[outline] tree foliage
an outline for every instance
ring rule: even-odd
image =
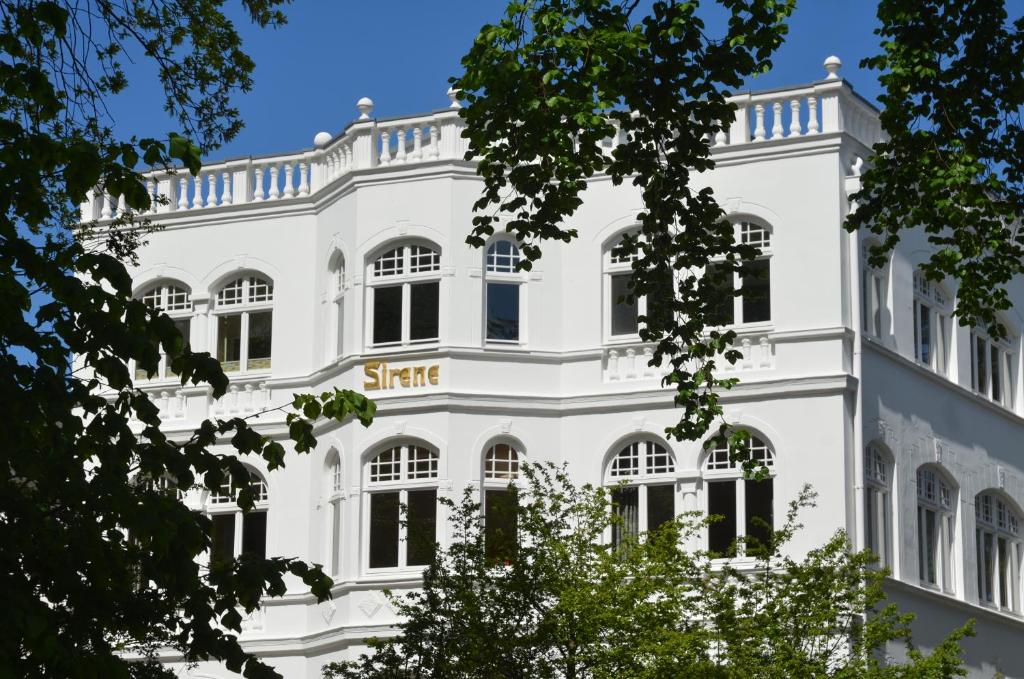
[[[589,180],[601,173],[617,184],[628,181],[640,188],[645,209],[639,214],[640,236],[629,235],[619,247],[620,254],[637,253],[630,297],[646,296],[648,310],[641,331],[642,340],[656,342],[654,362],[672,364],[667,381],[677,388],[676,402],[684,412],[671,434],[692,440],[703,435],[720,412],[718,393],[735,382],[716,376],[716,360],[736,361],[740,355],[730,348],[734,332],[707,332],[736,271],[747,272],[755,249],[733,242],[733,232],[710,189],[694,189],[692,175],[715,167],[707,140],[734,120],[734,108],[725,98],[749,76],[770,69],[772,52],[781,44],[795,0],[716,0],[713,4],[727,14],[724,32],[714,36],[701,18],[699,1],[657,0],[649,5],[631,0],[527,0],[510,2],[503,20],[483,28],[462,62],[465,72],[455,83],[461,90],[469,144],[467,158],[476,157],[485,191],[476,203],[470,244],[481,245],[498,225],[520,238],[527,268],[540,257],[543,240],[570,241],[578,235],[564,223],[580,205]],[[622,142],[610,152],[599,143],[618,134]],[[724,262],[709,275],[699,273],[713,257]]]
[[[130,215],[146,212],[151,203],[135,165],[169,167],[177,161],[197,173],[201,153],[231,138],[242,124],[229,96],[250,87],[253,66],[219,0],[95,0],[90,2],[2,0],[0,8],[0,397],[9,422],[0,451],[0,590],[0,677],[171,677],[174,673],[146,659],[161,645],[176,648],[187,660],[218,659],[249,677],[277,677],[266,665],[243,652],[237,641],[242,612],[256,608],[262,595],[283,595],[288,573],[304,581],[319,599],[328,598],[331,581],[319,568],[291,558],[262,559],[249,554],[206,569],[197,558],[210,546],[210,519],[189,509],[160,486],[216,488],[229,477],[239,489],[239,506],[252,508],[249,472],[237,456],[260,455],[271,470],[284,464],[285,446],[253,429],[245,419],[205,421],[186,440],[171,440],[162,430],[156,406],[133,384],[128,362],[154,375],[163,352],[184,385],[208,384],[214,398],[223,395],[229,382],[215,359],[189,350],[169,317],[132,299],[132,282],[125,266],[152,225],[130,216],[113,228],[89,229],[87,239],[75,232],[78,205],[97,184],[126,203]],[[184,135],[172,134],[165,139],[120,139],[111,129],[105,104],[128,85],[123,60],[141,57],[155,65],[166,94],[166,108],[181,124]],[[337,390],[317,396],[297,396],[288,417],[290,437],[300,453],[314,448],[313,423],[318,418],[371,421],[374,405],[354,392]],[[281,22],[282,0],[242,0],[249,17],[263,27]],[[235,454],[219,453],[227,443]]]
[[[958,640],[971,632],[970,624],[954,632],[928,655],[910,645],[909,623],[912,617],[883,604],[883,572],[872,567],[874,557],[868,552],[852,553],[843,531],[799,560],[785,554],[790,541],[799,528],[798,513],[814,504],[807,489],[790,507],[784,526],[744,569],[714,559],[706,552],[685,547],[707,522],[685,515],[614,549],[604,538],[619,519],[611,514],[608,490],[571,484],[563,470],[551,465],[527,466],[515,509],[518,531],[508,562],[497,563],[489,551],[480,508],[469,489],[458,503],[449,501],[451,543],[425,571],[423,590],[392,597],[401,618],[396,637],[371,640],[372,651],[354,662],[327,665],[326,678],[440,677],[568,678],[743,677],[946,677],[963,675]],[[908,660],[886,665],[879,651],[889,642],[907,645]]]
[[[1011,307],[1006,284],[1024,272],[1024,234],[1020,233],[1024,202],[1024,128],[1020,125],[1024,103],[1024,75],[1019,56],[1024,48],[1024,16],[1009,18],[1004,0],[958,2],[951,0],[880,0],[877,9],[882,52],[862,63],[879,71],[882,88],[880,121],[889,138],[876,147],[855,199],[859,207],[847,222],[850,229],[864,228],[882,236],[885,242],[872,253],[876,263],[882,263],[907,228],[922,227],[935,251],[922,267],[928,278],[938,281],[950,276],[958,282],[956,313],[961,323],[985,325],[995,337],[1006,336],[996,314]]]

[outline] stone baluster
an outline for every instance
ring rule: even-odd
[[[203,174],[199,174],[191,180],[193,187],[193,193],[190,206],[193,210],[202,206]]]
[[[292,198],[295,194],[294,183],[293,181],[294,165],[292,161],[288,161],[284,163],[284,177],[283,198]]]
[[[268,196],[268,200],[275,200],[279,198],[280,194],[278,177],[280,169],[278,163],[274,163],[269,166],[270,183]]]
[[[761,361],[760,363],[762,367],[770,367],[772,358],[768,338],[766,337],[761,337],[759,341],[761,352]]]
[[[188,210],[188,182],[186,176],[179,176],[178,181],[178,197],[177,208],[180,210]]]
[[[635,348],[628,348],[626,351],[626,373],[625,377],[628,379],[633,379],[637,377],[636,352]]]
[[[211,207],[217,205],[217,192],[216,188],[217,178],[217,173],[214,171],[210,171],[207,176],[207,192],[204,203],[204,207]]]
[[[226,169],[222,173],[222,190],[220,200],[220,205],[231,205],[233,200],[232,195],[232,173]]]
[[[309,195],[310,191],[310,186],[307,175],[309,165],[306,160],[301,160],[298,165],[299,169],[299,183],[297,191],[297,196],[302,196]]]
[[[155,213],[157,208],[156,195],[156,182],[152,177],[146,179],[146,192],[150,199],[150,206],[148,211],[151,213]]]
[[[789,129],[789,136],[801,136],[800,110],[801,104],[800,99],[795,98],[790,101],[791,115],[791,119]]]
[[[807,98],[808,108],[808,117],[807,134],[817,134],[819,131],[819,125],[817,111],[817,99],[813,94]]]
[[[338,156],[340,152],[340,148],[327,154],[327,175],[329,181],[334,179],[338,173],[338,164],[339,166]]]
[[[396,149],[395,162],[400,163],[405,163],[407,158],[406,147],[407,131],[405,127],[399,127],[396,131]]]
[[[783,106],[781,101],[777,101],[772,103],[773,111],[773,124],[771,134],[771,138],[774,139],[780,138],[783,134],[782,115]]]
[[[254,169],[254,187],[253,202],[259,202],[265,200],[264,185],[264,178],[263,180],[264,171],[262,166],[256,166]]]
[[[101,190],[99,193],[99,199],[101,207],[100,212],[100,219],[109,219],[112,217],[112,213],[110,196],[105,191]]]
[[[431,124],[428,131],[429,139],[429,153],[431,157],[435,159],[439,157],[439,146],[440,140],[439,131],[437,125]]]
[[[764,113],[764,105],[760,104],[755,104],[754,108],[755,110],[755,120],[754,141],[761,141],[765,140]]]
[[[607,366],[608,376],[610,380],[615,380],[619,379],[619,352],[615,349],[610,349],[608,356],[608,364]]]
[[[387,165],[391,162],[390,141],[390,134],[388,130],[381,130],[380,135],[380,144],[379,165]]]
[[[244,391],[245,393],[242,405],[242,410],[246,412],[253,412],[256,410],[254,400],[254,389],[253,384],[249,383],[244,386]]]
[[[228,400],[227,398],[226,409],[229,413],[237,412],[239,403],[239,390],[237,385],[233,384],[229,387]]]
[[[642,358],[643,362],[643,372],[644,376],[650,376],[654,375],[654,368],[651,364],[653,357],[653,347],[645,347],[643,350],[643,354]]]
[[[716,123],[719,127],[718,131],[714,134],[714,146],[723,146],[728,144],[728,138],[725,129],[721,125],[721,121],[716,121]],[[618,128],[616,128],[616,138],[618,134]]]
[[[741,349],[743,357],[743,366],[746,370],[753,366],[753,358],[751,352],[751,343],[749,338],[744,338],[741,343],[742,349]]]
[[[123,217],[127,209],[126,202],[126,197],[124,193],[123,193],[118,196],[117,203],[117,217]]]
[[[413,148],[411,156],[412,160],[419,160],[422,156],[422,141],[423,131],[421,125],[416,125],[413,130]]]

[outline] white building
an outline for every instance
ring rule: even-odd
[[[374,425],[323,426],[315,454],[289,456],[286,469],[270,474],[250,460],[267,488],[258,513],[243,519],[228,496],[192,493],[190,500],[216,516],[219,551],[251,549],[323,563],[336,582],[333,602],[317,604],[300,583],[246,620],[245,647],[265,657],[289,678],[316,678],[327,661],[355,657],[365,637],[383,632],[395,616],[379,589],[415,587],[423,554],[405,541],[397,523],[397,502],[408,502],[419,530],[447,539],[435,496],[456,494],[468,484],[502,487],[514,460],[566,462],[580,483],[633,478],[638,529],[671,511],[706,509],[733,517],[708,538],[713,546],[744,532],[748,516],[780,514],[806,482],[820,495],[794,548],[817,546],[840,527],[880,553],[894,574],[889,591],[902,608],[919,613],[914,639],[925,649],[969,617],[978,619],[978,636],[964,644],[972,676],[1024,676],[1021,507],[1024,502],[1024,472],[1019,313],[1004,319],[1013,339],[998,344],[950,319],[956,286],[928,284],[914,273],[931,251],[921,236],[908,235],[882,271],[864,265],[865,236],[842,230],[862,162],[879,135],[876,111],[837,76],[833,61],[827,78],[804,86],[737,96],[737,123],[713,141],[717,168],[695,180],[712,188],[736,225],[737,235],[761,246],[770,282],[770,304],[737,301],[733,318],[745,358],[732,368],[742,384],[722,397],[728,420],[753,432],[775,478],[755,487],[699,442],[666,441],[662,431],[680,417],[636,333],[635,311],[613,305],[628,264],[614,261],[609,251],[643,206],[636,188],[596,179],[571,223],[581,236],[571,245],[550,244],[532,273],[515,273],[516,248],[500,235],[483,252],[464,244],[481,184],[467,161],[456,106],[417,116],[374,120],[369,99],[358,103],[362,115],[337,136],[317,135],[315,150],[208,165],[199,176],[157,177],[150,188],[171,198],[155,215],[166,229],[151,236],[134,273],[138,295],[178,316],[193,348],[218,354],[233,377],[230,393],[214,402],[205,388],[180,388],[171,375],[144,383],[162,408],[168,430],[185,432],[206,417],[250,413],[289,402],[292,394],[337,386],[365,390],[380,406]],[[118,207],[100,196],[83,207],[85,218],[109,218]],[[284,437],[281,412],[259,417],[260,431]],[[221,679],[231,673],[204,663],[189,676]],[[1015,284],[1012,298],[1024,302],[1024,288]]]

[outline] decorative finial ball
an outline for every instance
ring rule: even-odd
[[[447,95],[450,101],[450,108],[461,108],[461,104],[458,100],[458,94],[461,90],[454,88],[450,87],[447,91]]]
[[[374,108],[374,102],[368,97],[362,97],[357,103],[357,108],[360,112],[359,119],[368,119]]]
[[[321,149],[325,147],[329,144],[332,139],[332,135],[325,131],[321,131],[315,135],[313,142],[315,147]]]
[[[826,79],[839,79],[838,72],[842,65],[842,63],[838,56],[832,55],[827,58],[824,62],[824,67],[828,73]]]

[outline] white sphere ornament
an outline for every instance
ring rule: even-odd
[[[369,119],[374,107],[374,102],[368,97],[362,97],[356,104],[357,108],[360,112],[359,120]]]
[[[838,71],[841,69],[842,63],[838,56],[833,55],[826,58],[823,64],[824,67],[829,74],[825,78],[829,80],[834,79],[839,79]]]
[[[458,100],[458,94],[461,90],[455,88],[449,87],[446,93],[450,101],[450,108],[461,108],[461,104]]]
[[[315,135],[313,141],[315,148],[321,149],[325,147],[329,144],[332,139],[332,135],[325,131],[321,131]]]

